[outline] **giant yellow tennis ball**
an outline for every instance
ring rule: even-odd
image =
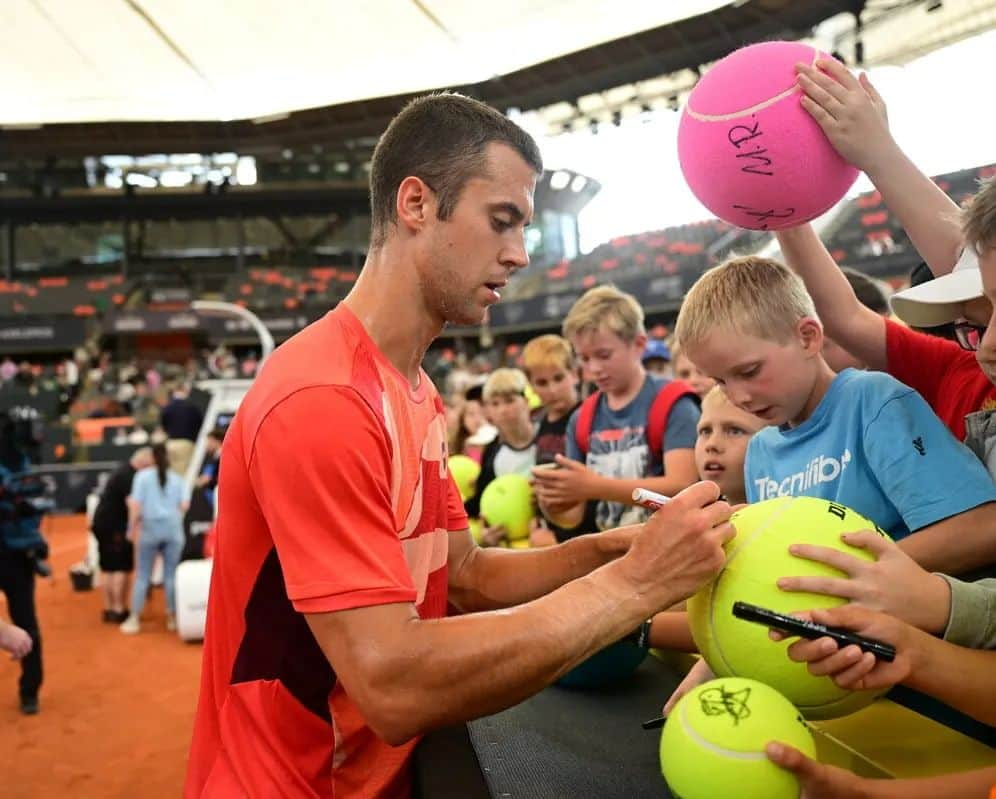
[[[789,701],[771,687],[750,679],[727,677],[703,683],[681,698],[671,711],[661,736],[660,753],[662,772],[674,796],[684,799],[720,799],[727,796],[742,799],[799,799],[800,787],[794,775],[776,766],[765,755],[764,746],[771,741],[778,741],[794,747],[810,757],[815,758],[815,742],[803,718]]]
[[[467,455],[455,454],[448,457],[448,468],[458,488],[461,498],[465,501],[474,495],[476,488],[476,484],[481,468],[479,464]]]
[[[808,497],[780,497],[750,505],[730,517],[737,534],[726,546],[727,562],[717,577],[687,602],[693,639],[716,676],[739,676],[763,681],[782,693],[809,718],[832,718],[854,712],[874,700],[876,692],[853,692],[837,687],[830,678],[811,676],[804,664],[791,661],[785,651],[792,640],[776,643],[769,640],[767,627],[732,616],[732,605],[738,600],[783,613],[842,605],[845,599],[815,594],[782,591],[775,583],[782,576],[843,576],[841,572],[823,564],[793,556],[787,551],[790,544],[805,543],[833,548],[869,561],[875,558],[865,550],[849,546],[841,540],[842,533],[873,529],[886,536],[876,525],[853,510],[824,499]]]
[[[532,486],[524,476],[512,473],[497,477],[486,486],[481,496],[480,508],[481,516],[492,526],[501,525],[505,527],[509,541],[529,538],[529,522],[534,514]]]

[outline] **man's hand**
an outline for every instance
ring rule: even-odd
[[[18,660],[29,654],[33,646],[32,640],[29,634],[20,627],[0,621],[0,649],[9,652],[12,660]]]
[[[794,556],[828,565],[846,574],[847,578],[810,576],[800,577],[782,577],[776,583],[781,590],[792,592],[807,592],[842,597],[869,609],[889,614],[932,634],[941,634],[946,629],[950,611],[950,589],[944,579],[923,569],[896,544],[872,530],[843,534],[842,539],[846,544],[866,550],[876,556],[877,560],[869,562],[833,548],[802,544],[790,545],[789,552]]]
[[[718,501],[720,490],[713,482],[700,482],[680,492],[644,524],[642,532],[635,537],[628,553],[620,561],[631,583],[646,595],[651,604],[648,615],[661,611],[692,595],[706,582],[715,576],[725,563],[724,543],[732,539],[735,533],[728,521],[731,511],[728,502]]]
[[[862,787],[869,782],[841,768],[824,765],[811,759],[792,747],[776,742],[771,742],[766,747],[766,754],[771,761],[780,767],[793,773],[798,779],[802,790],[801,799],[858,799],[866,795]]]
[[[551,507],[555,510],[562,510],[576,505],[590,499],[600,499],[595,493],[598,476],[583,464],[558,454],[555,459],[560,468],[555,469],[545,468],[533,468],[534,488],[537,499],[541,506]]]
[[[807,664],[808,671],[815,676],[830,676],[839,687],[851,690],[878,690],[890,688],[907,680],[914,673],[923,651],[924,638],[929,641],[930,636],[914,627],[892,616],[855,605],[845,605],[828,609],[818,609],[795,615],[829,626],[841,627],[894,646],[896,650],[896,658],[892,663],[879,660],[871,653],[863,652],[855,644],[841,648],[832,638],[824,637],[814,640],[801,639],[788,647],[787,653],[791,660]],[[772,640],[780,641],[790,636],[772,629],[768,634]]]
[[[871,172],[884,161],[896,156],[899,150],[889,131],[886,105],[864,72],[857,79],[845,66],[835,59],[820,59],[815,65],[797,64],[800,85],[804,93],[801,102],[806,111],[810,113],[842,157],[864,172]]]
[[[704,659],[699,659],[686,675],[668,699],[662,709],[662,715],[669,715],[675,704],[686,694],[703,683],[716,678],[714,674]]]

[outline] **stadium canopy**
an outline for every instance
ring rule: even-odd
[[[259,148],[377,136],[408,95],[433,89],[458,88],[502,108],[531,109],[706,63],[743,44],[765,38],[806,36],[821,21],[862,4],[853,0],[666,0],[510,0],[495,4],[446,0],[141,0],[4,0],[0,5],[0,65],[5,83],[0,112],[0,148],[12,155],[252,151]]]

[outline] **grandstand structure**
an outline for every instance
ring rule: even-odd
[[[302,110],[260,107],[273,113],[251,118],[213,119],[201,108],[183,121],[150,121],[146,105],[112,122],[86,110],[86,97],[60,111],[40,100],[36,117],[14,103],[0,112],[0,353],[49,356],[70,350],[87,338],[108,348],[133,335],[184,334],[190,348],[219,341],[246,345],[253,340],[246,327],[190,314],[189,303],[197,298],[232,302],[257,312],[279,341],[345,297],[362,263],[369,224],[366,180],[371,151],[389,118],[415,93],[386,84],[375,97],[341,96],[335,104]],[[996,1],[828,0],[800,3],[787,0],[687,1],[645,17],[647,4],[621,3],[618,16],[631,15],[625,34],[604,42],[574,25],[571,3],[547,3],[568,40],[588,45],[562,53],[556,41],[523,58],[532,60],[484,80],[419,86],[419,90],[455,88],[507,110],[535,113],[552,131],[674,106],[708,65],[740,45],[775,37],[817,41],[854,63],[900,61],[996,24]],[[489,335],[508,336],[557,327],[563,314],[584,289],[607,280],[635,293],[654,320],[668,321],[696,276],[731,252],[749,253],[765,245],[769,237],[713,220],[619,237],[584,255],[578,252],[577,214],[600,189],[590,177],[560,170],[543,175],[536,195],[537,219],[529,243],[533,266],[510,284],[505,300],[491,311]],[[837,261],[899,283],[918,259],[898,225],[873,194],[857,197],[824,233]],[[222,65],[199,50],[204,43],[188,37],[166,4],[145,3],[144,34],[158,39],[148,50],[221,85]],[[441,14],[425,23],[436,39],[465,46],[481,33],[466,20]],[[48,19],[98,71],[106,66],[70,17]],[[939,177],[939,184],[960,201],[991,165]],[[45,83],[15,87],[15,96],[53,89]],[[478,336],[478,329],[452,329],[446,335],[464,339]],[[551,21],[525,18],[522,30]]]

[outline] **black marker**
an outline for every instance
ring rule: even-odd
[[[667,718],[666,716],[661,716],[650,720],[642,722],[642,728],[645,730],[657,729],[663,727],[666,722]]]
[[[864,652],[871,652],[877,659],[887,662],[893,662],[896,655],[895,647],[886,643],[859,635],[844,628],[832,627],[782,614],[740,601],[733,604],[733,615],[738,618],[758,623],[780,631],[811,640],[815,640],[822,637],[829,637],[838,643],[842,648],[849,645],[856,645]]]

